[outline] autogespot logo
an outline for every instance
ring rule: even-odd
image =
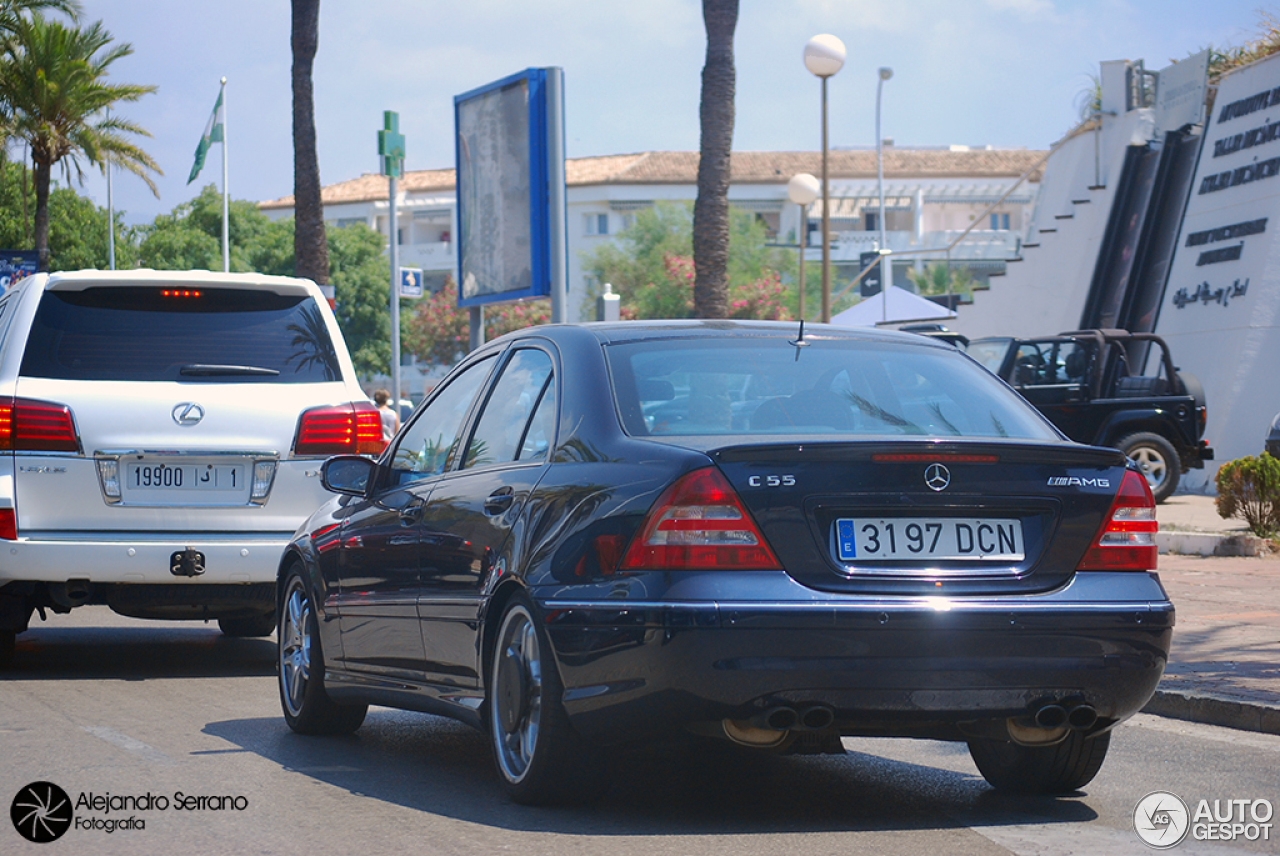
[[[1187,835],[1190,827],[1190,816],[1187,806],[1179,796],[1168,792],[1156,791],[1145,796],[1135,807],[1133,818],[1135,830],[1144,843],[1156,849],[1168,849],[1180,844]]]
[[[11,818],[16,829],[27,840],[36,843],[48,843],[60,838],[72,825],[74,813],[72,803],[67,793],[56,784],[41,781],[30,784],[22,788],[15,797],[11,806]]]

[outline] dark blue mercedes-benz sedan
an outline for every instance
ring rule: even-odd
[[[780,323],[679,321],[533,328],[503,337],[470,354],[417,410],[377,461],[347,455],[327,461],[322,480],[335,496],[300,529],[279,564],[279,633],[281,703],[290,728],[309,735],[351,732],[373,703],[450,716],[486,730],[505,789],[519,803],[556,802],[586,797],[610,747],[679,736],[723,741],[760,752],[841,752],[843,735],[877,735],[965,741],[981,773],[998,789],[1048,793],[1073,791],[1091,780],[1104,760],[1112,728],[1141,709],[1154,691],[1167,659],[1175,613],[1156,575],[1155,506],[1148,484],[1119,451],[1072,444],[1009,387],[952,346],[905,334]]]

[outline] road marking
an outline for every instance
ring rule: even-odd
[[[88,733],[140,757],[149,763],[160,766],[176,766],[176,762],[160,751],[142,742],[107,727],[97,726],[82,726],[83,730]]]

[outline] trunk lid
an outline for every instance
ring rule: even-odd
[[[889,441],[745,444],[708,451],[753,516],[787,572],[801,584],[824,591],[930,595],[957,595],[1045,591],[1066,583],[1103,523],[1124,475],[1125,457],[1115,450],[1058,443]]]

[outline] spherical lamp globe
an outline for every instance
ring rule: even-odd
[[[812,174],[802,173],[793,176],[788,183],[788,198],[794,203],[800,205],[808,205],[815,201],[820,194],[820,183]]]
[[[816,76],[823,78],[832,76],[840,70],[845,62],[846,52],[844,43],[834,35],[822,34],[814,37],[807,42],[804,49],[804,62],[807,69]]]

